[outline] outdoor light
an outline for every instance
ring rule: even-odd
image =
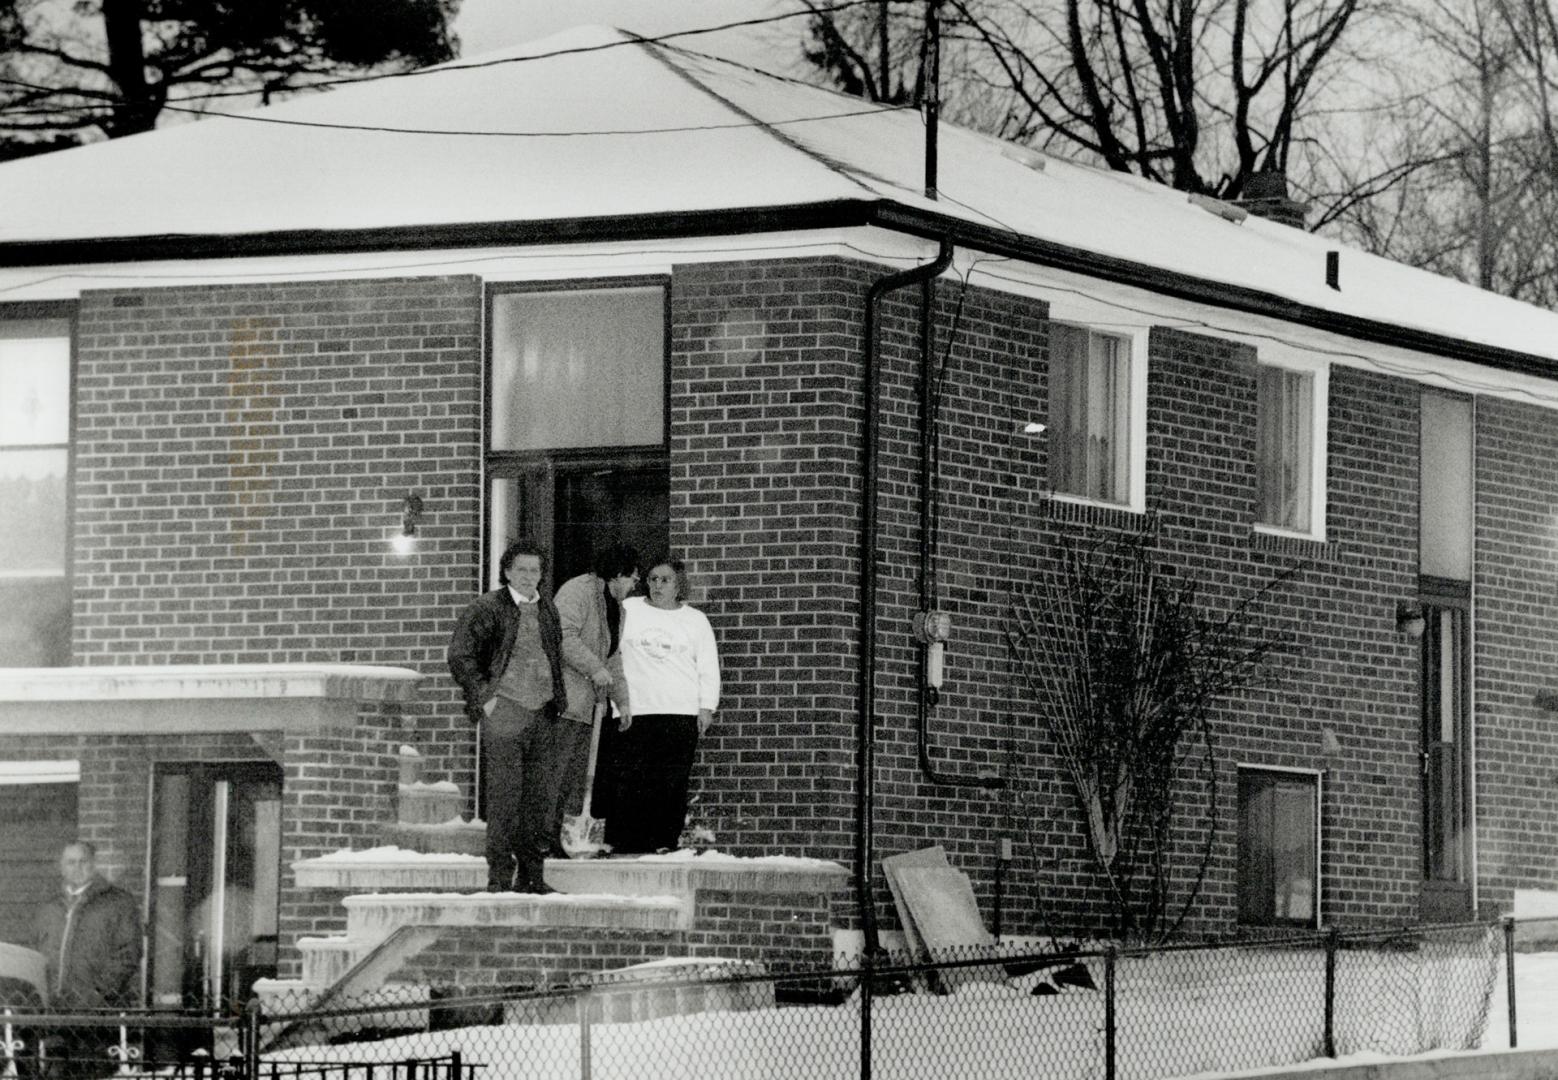
[[[1396,624],[1398,631],[1410,641],[1420,641],[1426,630],[1427,620],[1422,606],[1415,602],[1403,601],[1397,605]]]
[[[1031,421],[1024,425],[1023,431],[1025,434],[1034,435],[1041,434],[1047,429],[1045,424],[1035,421]]]
[[[397,554],[406,555],[414,550],[418,526],[423,514],[423,501],[419,495],[413,493],[407,495],[403,501],[401,530],[391,541],[393,549]]]

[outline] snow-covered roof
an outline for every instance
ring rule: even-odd
[[[1558,358],[1558,315],[1354,250],[1341,252],[1339,290],[1326,281],[1326,258],[1336,242],[1256,218],[1230,221],[1159,185],[1020,149],[947,124],[940,128],[937,200],[923,193],[925,128],[917,112],[891,110],[680,49],[646,43],[614,30],[588,26],[512,49],[395,77],[353,84],[227,118],[219,118],[0,165],[0,265],[68,263],[102,257],[102,242],[122,241],[109,258],[136,258],[136,237],[165,257],[181,239],[292,236],[287,251],[329,250],[374,230],[392,230],[407,243],[478,243],[488,232],[522,244],[529,233],[556,241],[558,223],[593,222],[594,236],[665,214],[739,222],[741,215],[860,207],[891,208],[928,236],[938,222],[1047,249],[1080,252],[1105,274],[1114,265],[1208,285],[1281,314],[1284,304],[1313,321],[1314,313],[1392,327],[1536,358],[1535,371],[1553,375]]]

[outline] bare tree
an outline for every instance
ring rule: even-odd
[[[1296,566],[1219,614],[1203,600],[1194,581],[1164,572],[1145,534],[1083,548],[1064,546],[1057,565],[1039,576],[1037,586],[1019,595],[1007,636],[1015,664],[1032,696],[1042,725],[1052,736],[1083,819],[1092,861],[1104,883],[1117,932],[1127,940],[1148,941],[1169,937],[1191,909],[1211,855],[1215,829],[1217,763],[1212,718],[1220,698],[1263,677],[1268,659],[1292,646],[1291,640],[1264,627],[1258,618],[1263,600],[1299,570]],[[1203,838],[1192,885],[1176,913],[1170,913],[1175,822],[1186,816],[1199,817]],[[1186,777],[1198,773],[1198,785],[1186,785]]]
[[[889,93],[911,101],[910,88],[919,84],[926,12],[936,5],[955,56],[945,61],[946,95],[982,128],[1003,138],[1067,151],[1180,189],[1222,197],[1238,197],[1256,173],[1288,171],[1294,144],[1300,141],[1338,63],[1352,58],[1342,45],[1363,0],[1159,0],[1048,0],[1042,3],[983,0],[927,0],[927,4],[829,14],[813,6],[811,60],[843,89],[874,96]]]
[[[1424,0],[1400,11],[1396,36],[1411,43],[1417,66],[1397,72],[1403,77],[1395,103],[1383,111],[1372,143],[1397,160],[1420,165],[1383,196],[1337,198],[1317,221],[1374,252],[1533,303],[1550,306],[1558,303],[1555,258],[1558,253],[1558,184],[1550,103],[1554,51],[1546,5],[1530,0]],[[1335,173],[1345,175],[1350,165],[1338,160]]]
[[[270,96],[334,73],[388,66],[405,69],[451,58],[457,45],[448,28],[459,0],[376,0],[371,5],[344,0],[131,0],[0,0],[0,138],[32,146],[103,136],[110,138],[150,130],[169,105],[232,89]]]

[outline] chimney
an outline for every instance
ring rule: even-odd
[[[1285,174],[1275,170],[1265,170],[1252,175],[1244,186],[1244,198],[1232,200],[1233,204],[1256,216],[1300,229],[1304,228],[1309,204],[1289,198]]]

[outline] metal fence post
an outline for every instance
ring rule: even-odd
[[[871,949],[867,948],[862,951],[861,1007],[860,1018],[861,1023],[859,1073],[860,1080],[872,1080],[872,1010],[874,971],[873,953]]]
[[[1117,1020],[1116,1007],[1116,972],[1117,950],[1115,945],[1111,943],[1105,950],[1105,1021],[1104,1074],[1105,1080],[1115,1080],[1117,1044],[1116,1039]]]
[[[1515,920],[1513,916],[1504,916],[1504,943],[1505,947],[1509,1046],[1512,1050],[1517,1048],[1517,999],[1515,975]]]
[[[243,1016],[243,1036],[242,1043],[244,1080],[258,1080],[259,1072],[259,1049],[262,1012],[262,1006],[259,998],[253,997],[246,1003]]]
[[[592,1067],[591,994],[587,987],[581,989],[576,998],[576,1003],[580,1028],[580,1080],[592,1080]]]
[[[24,1048],[22,1041],[15,1038],[13,1026],[11,1022],[12,1010],[6,1007],[3,1011],[4,1018],[3,1035],[5,1067],[0,1074],[7,1078],[15,1077],[19,1074],[15,1056]]]
[[[1339,930],[1334,926],[1327,931],[1325,947],[1324,1006],[1324,1052],[1327,1057],[1336,1058],[1335,1027],[1335,988]]]

